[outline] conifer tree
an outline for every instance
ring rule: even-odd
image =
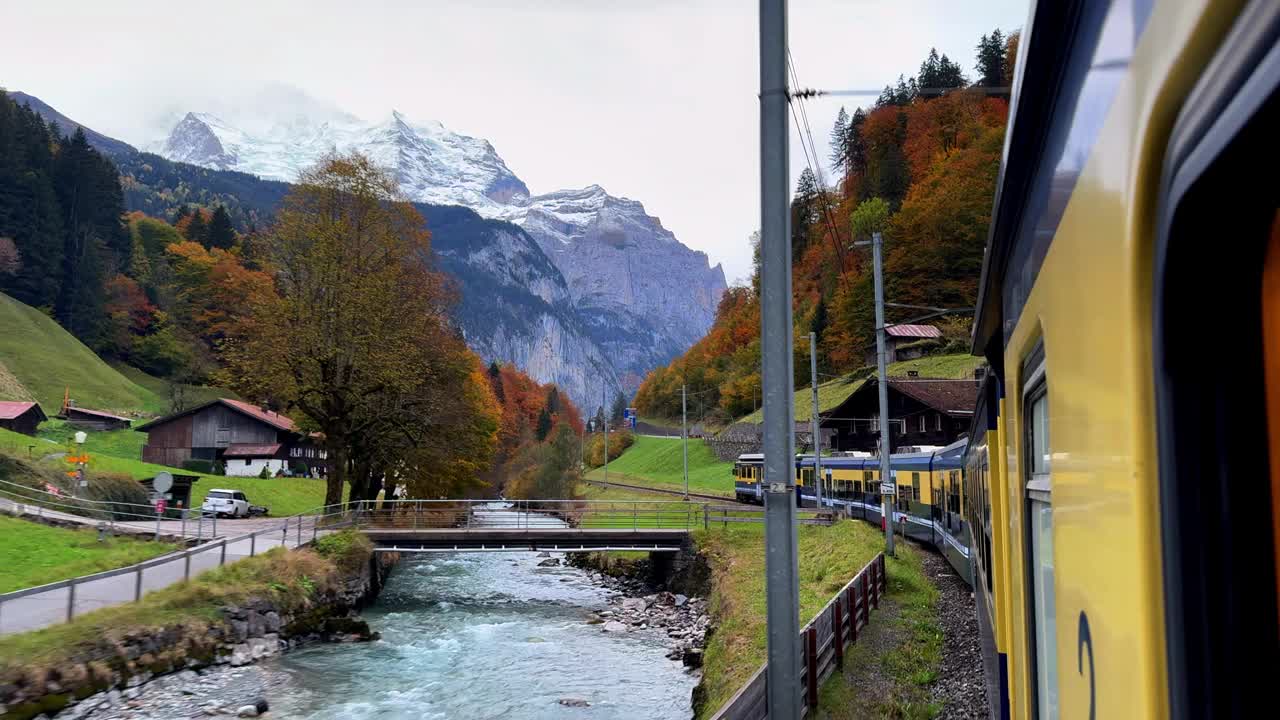
[[[218,205],[215,209],[205,232],[205,246],[211,248],[230,249],[236,243],[236,234],[233,228],[230,216],[223,205]]]
[[[535,435],[538,442],[544,441],[550,432],[552,425],[551,416],[546,407],[543,407],[539,413],[536,426]]]
[[[985,87],[996,87],[1004,84],[1005,37],[997,27],[990,35],[982,35],[977,47],[976,66],[979,76],[978,84]]]
[[[197,209],[192,212],[191,217],[186,229],[185,236],[188,240],[206,245],[206,241],[207,233],[202,211]]]
[[[833,169],[842,174],[846,171],[847,161],[847,147],[849,127],[849,117],[843,105],[839,111],[830,136],[830,158]]]

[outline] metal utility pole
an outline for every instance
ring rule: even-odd
[[[809,332],[810,350],[812,406],[811,411],[811,424],[812,442],[815,456],[814,465],[815,490],[818,508],[821,509],[823,500],[823,481],[820,455],[821,451],[818,388],[818,378],[816,360],[817,349],[816,344],[816,332]]]
[[[875,294],[875,308],[877,352],[879,413],[880,445],[879,451],[880,461],[880,478],[883,491],[885,484],[892,484],[896,494],[896,485],[890,476],[890,435],[888,413],[886,359],[885,355],[886,335],[884,313],[885,307],[882,274],[882,233],[874,232],[872,239]],[[885,520],[886,544],[886,555],[894,556],[893,499],[894,493],[883,493],[883,516]]]
[[[760,0],[760,92],[761,122],[762,371],[764,428],[764,478],[767,626],[767,707],[769,720],[800,720],[798,557],[794,471],[793,339],[788,158],[787,0]]]
[[[682,444],[683,464],[684,486],[684,495],[686,502],[689,498],[688,460],[687,455],[687,401],[686,386],[682,384]]]
[[[604,444],[603,467],[603,481],[607,483],[608,479],[608,433],[610,417],[609,416],[609,410],[607,402],[607,390],[602,389],[602,401],[604,409],[602,413],[604,426]]]

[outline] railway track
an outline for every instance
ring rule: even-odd
[[[685,493],[681,491],[664,489],[588,479],[582,480],[590,485],[657,494],[670,495],[683,498]],[[688,497],[714,502],[735,505],[742,505],[731,497],[701,493],[690,492]]]

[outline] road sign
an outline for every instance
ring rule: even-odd
[[[896,489],[894,483],[881,483],[880,488],[881,494],[890,495],[895,494]]]
[[[173,482],[173,478],[170,472],[162,471],[153,478],[152,486],[155,493],[162,494],[166,493],[171,489]]]
[[[163,498],[157,498],[154,503],[155,511],[157,515],[164,514],[167,508],[167,501]]]

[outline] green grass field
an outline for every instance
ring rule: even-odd
[[[763,525],[739,524],[694,533],[697,546],[712,565],[714,585],[709,605],[718,629],[709,638],[704,665],[704,682],[707,698],[698,717],[710,717],[744,684],[766,659],[766,616],[764,530]],[[845,520],[830,526],[799,526],[800,623],[802,627],[864,566],[883,548],[883,535],[872,525],[859,521]]]
[[[684,490],[683,474],[682,441],[678,438],[665,438],[637,436],[634,444],[615,460],[609,463],[609,481],[673,490]],[[689,471],[689,489],[693,492],[733,496],[732,463],[721,462],[701,440],[691,439],[688,443]],[[586,474],[589,479],[604,480],[603,468],[597,468]]]
[[[239,489],[245,492],[253,504],[267,506],[273,516],[288,516],[316,509],[324,503],[325,481],[305,478],[247,478],[210,475],[143,462],[137,459],[141,442],[145,442],[145,435],[130,430],[89,433],[84,448],[90,457],[87,473],[104,472],[125,474],[140,480],[153,477],[162,471],[178,474],[196,474],[200,478],[193,487],[193,505],[198,506],[211,488]],[[24,459],[29,457],[36,461],[47,455],[66,452],[67,446],[40,438],[34,438],[0,429],[0,451]],[[41,462],[43,466],[62,471],[71,468],[62,458],[52,458]],[[128,452],[132,457],[121,457],[109,454],[113,451]],[[55,437],[65,429],[50,431]]]
[[[44,313],[0,293],[0,400],[24,400],[35,398],[50,417],[61,408],[65,390],[69,387],[71,396],[82,407],[129,415],[155,416],[167,412],[169,405],[169,382],[123,364],[110,365]],[[188,402],[201,402],[221,396],[234,396],[224,390],[199,386],[186,386]]]
[[[177,549],[176,545],[118,536],[99,543],[95,530],[74,530],[47,526],[15,518],[0,516],[0,593],[46,584],[69,578],[131,565]]]
[[[65,388],[70,384],[73,396],[81,406],[116,412],[140,412],[150,407],[156,407],[159,400],[154,393],[126,378],[106,363],[48,316],[5,295],[0,294],[0,356],[8,370],[41,404],[49,416],[61,407]]]
[[[906,376],[909,371],[918,371],[922,377],[960,379],[972,376],[973,371],[983,362],[982,358],[963,354],[930,356],[891,364],[886,368],[889,377]],[[866,375],[865,371],[819,383],[819,413],[825,412],[837,406],[860,388],[865,381]],[[810,387],[796,388],[794,400],[794,417],[797,422],[809,421],[811,415],[812,399]],[[764,420],[762,409],[738,419],[736,423],[760,423]]]

